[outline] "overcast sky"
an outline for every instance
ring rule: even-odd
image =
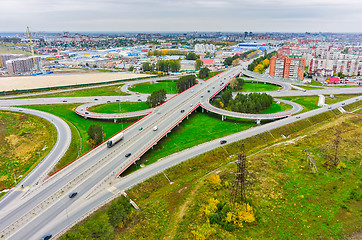
[[[362,32],[362,0],[0,0],[1,7],[0,22],[0,32],[24,32],[27,26],[36,31],[50,31],[54,32],[65,31],[83,32],[94,31],[128,32],[133,31],[173,32],[182,31],[239,31],[296,32]]]

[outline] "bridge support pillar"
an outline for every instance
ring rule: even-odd
[[[118,122],[117,121],[117,119],[114,119],[114,123]]]
[[[226,117],[222,115],[222,120],[223,122],[226,118]]]
[[[189,114],[188,116],[187,114],[187,120],[188,118]]]
[[[260,125],[261,121],[261,119],[256,119],[256,124]]]
[[[204,108],[202,108],[202,114],[204,112]]]

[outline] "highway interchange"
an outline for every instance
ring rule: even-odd
[[[220,139],[205,143],[172,155],[122,178],[117,178],[126,168],[132,164],[191,113],[200,106],[208,107],[209,100],[229,82],[232,78],[240,73],[241,67],[234,67],[206,81],[201,81],[196,85],[181,94],[170,97],[167,102],[151,111],[147,110],[143,113],[148,115],[123,131],[126,137],[112,148],[107,148],[105,142],[66,168],[30,190],[17,187],[0,200],[1,217],[0,224],[1,235],[5,235],[5,239],[38,239],[43,235],[49,233],[58,236],[75,223],[103,204],[120,195],[122,191],[176,164],[220,146]],[[299,117],[289,115],[299,111],[299,107],[295,104],[293,112],[287,113],[289,117],[240,132],[223,138],[229,143],[237,141],[329,110],[327,107],[321,108],[298,115]],[[32,104],[79,103],[85,103],[94,102],[94,97],[84,97],[82,98],[21,99],[4,100],[0,101],[0,107]],[[67,149],[70,133],[61,120],[44,115],[58,128],[58,140],[53,152],[57,148],[55,155],[59,156]],[[58,159],[48,155],[50,160],[44,160],[23,182],[26,186],[35,184],[49,171]],[[282,91],[273,93],[283,96],[290,96],[290,94],[309,95],[309,91],[313,91],[314,95],[325,94],[322,90],[293,91],[287,83]],[[97,97],[97,102],[102,103],[109,101],[138,101],[139,97],[135,95],[116,97]],[[343,88],[329,90],[328,94],[350,93],[350,89]],[[76,198],[70,199],[67,194],[75,190],[79,193]],[[362,96],[344,101],[345,104],[354,102]],[[330,106],[332,109],[340,107],[342,103],[337,103]],[[92,114],[85,114],[84,111],[77,113],[85,118]],[[362,88],[354,88],[357,94],[362,92]],[[26,109],[12,108],[11,110],[21,111]],[[34,109],[28,111],[32,114],[37,114]],[[107,116],[111,118],[119,118],[122,116]],[[130,157],[125,157],[126,153],[131,153]],[[224,111],[221,115],[229,116]],[[152,131],[156,125],[158,130]],[[63,146],[61,150],[59,146]]]

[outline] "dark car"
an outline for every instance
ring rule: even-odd
[[[108,100],[107,103],[108,103],[112,102]]]
[[[67,100],[63,100],[63,102],[67,102]]]
[[[220,144],[224,144],[228,142],[226,140],[222,140],[221,139]]]
[[[185,111],[182,109],[181,112],[182,113]]]
[[[43,236],[40,240],[47,240],[51,238],[52,236],[52,234],[47,234]]]
[[[140,99],[138,99],[138,101],[143,101]]]
[[[69,194],[69,198],[72,198],[76,196],[77,194],[77,192],[73,192]]]
[[[119,98],[118,100],[117,98],[116,102],[120,102]]]
[[[210,91],[211,90],[208,90],[208,94]]]
[[[127,157],[131,156],[131,153],[128,153],[124,156]]]
[[[85,114],[89,114],[89,112],[85,112]]]
[[[95,98],[94,100],[97,101],[99,99]]]

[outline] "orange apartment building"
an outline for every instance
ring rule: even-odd
[[[271,76],[285,78],[289,78],[294,79],[303,80],[304,77],[305,59],[297,57],[279,57],[273,56],[270,60],[269,75]]]

